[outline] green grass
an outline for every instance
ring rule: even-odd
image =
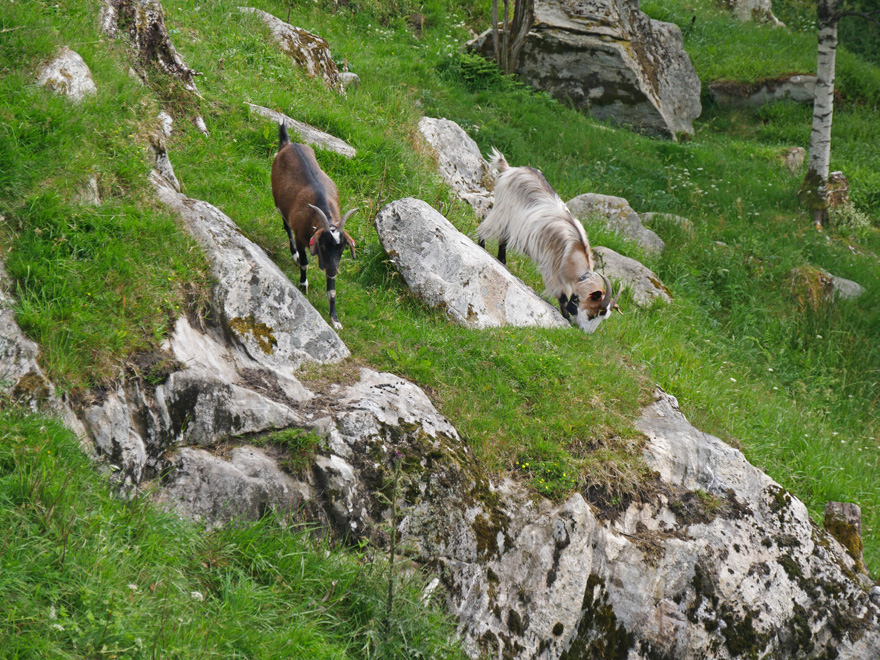
[[[118,499],[81,450],[72,434],[56,423],[8,409],[0,412],[0,597],[4,604],[0,625],[0,644],[5,659],[64,658],[313,658],[317,659],[464,658],[451,642],[454,629],[436,596],[425,604],[421,600],[425,582],[420,575],[396,578],[395,608],[389,617],[386,611],[387,562],[365,545],[359,552],[344,551],[289,519],[269,516],[255,524],[208,530],[156,508],[145,495],[127,500]]]
[[[818,521],[828,499],[861,503],[868,566],[880,569],[880,347],[880,269],[875,256],[880,250],[879,95],[880,69],[841,51],[838,72],[844,94],[836,108],[831,167],[848,173],[853,202],[875,227],[817,233],[797,207],[798,176],[789,175],[777,158],[783,147],[808,145],[810,109],[786,103],[755,112],[723,110],[706,101],[692,140],[672,144],[603,125],[542,94],[534,93],[457,53],[469,34],[487,25],[486,4],[365,0],[332,11],[333,2],[297,3],[290,22],[320,33],[362,79],[362,86],[342,98],[304,76],[267,42],[267,32],[254,17],[237,12],[237,2],[164,2],[177,48],[189,65],[205,74],[196,80],[203,98],[186,97],[153,77],[146,88],[127,78],[128,56],[121,43],[99,43],[88,3],[69,0],[58,9],[42,2],[0,8],[3,23],[52,28],[14,31],[2,45],[0,150],[13,167],[2,171],[3,240],[12,248],[4,258],[18,282],[19,318],[44,349],[44,363],[54,380],[73,389],[103,384],[134,351],[152,349],[165,335],[178,306],[199,304],[209,283],[204,262],[169,217],[146,200],[144,137],[161,105],[176,118],[168,149],[186,194],[218,205],[293,278],[295,271],[269,190],[269,170],[277,139],[272,124],[247,112],[246,101],[278,109],[347,140],[359,151],[353,160],[319,151],[319,161],[340,188],[343,206],[362,208],[346,225],[358,244],[359,260],[344,258],[337,288],[343,339],[353,352],[352,362],[398,373],[422,385],[494,475],[511,474],[555,499],[578,489],[599,505],[621,505],[645,488],[646,472],[633,422],[656,384],[676,395],[693,424],[741,447],[748,458],[801,498]],[[473,213],[442,184],[414,126],[423,114],[454,119],[486,150],[498,146],[512,163],[540,167],[565,200],[586,191],[625,196],[636,210],[677,213],[693,220],[693,233],[666,222],[655,227],[669,246],[662,256],[650,256],[592,222],[586,227],[592,241],[645,261],[673,291],[674,304],[641,311],[624,296],[623,311],[590,337],[572,330],[464,330],[414,299],[384,256],[371,223],[384,203],[410,195],[427,200],[467,234],[477,226]],[[682,24],[699,17],[684,39],[703,83],[720,78],[747,81],[815,68],[815,38],[808,33],[739,25],[708,2],[643,3],[651,15]],[[99,95],[76,109],[30,85],[29,68],[65,41],[80,43],[99,84]],[[859,281],[868,291],[859,300],[815,305],[800,275],[806,265]],[[87,171],[97,171],[109,201],[97,210],[70,201]],[[528,260],[513,256],[510,270],[541,291],[540,278]],[[313,269],[310,300],[326,318],[323,276]],[[287,2],[262,0],[253,4],[284,18]],[[425,26],[417,37],[405,19],[418,8]],[[198,109],[212,134],[207,140],[190,123]],[[280,438],[309,453],[307,438]]]

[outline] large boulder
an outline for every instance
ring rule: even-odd
[[[700,115],[700,81],[683,46],[682,33],[676,25],[651,19],[640,10],[637,0],[536,0],[534,23],[523,47],[515,73],[527,83],[575,106],[597,118],[633,128],[651,135],[673,138],[679,133],[693,134],[692,121]],[[491,57],[492,45],[491,31],[486,31],[468,46],[487,57]]]
[[[671,292],[653,272],[637,260],[621,255],[608,247],[596,246],[593,251],[597,269],[610,279],[619,282],[622,287],[629,288],[634,302],[641,307],[649,307],[659,300],[666,303],[671,302],[672,298]]]
[[[424,117],[418,123],[419,130],[434,153],[437,161],[440,173],[458,197],[472,206],[478,218],[484,218],[492,206],[495,177],[476,144],[458,124],[450,120]]]
[[[87,97],[96,93],[97,89],[92,77],[90,69],[79,54],[65,46],[60,51],[56,57],[40,69],[37,76],[37,83],[48,87],[58,94],[63,95],[75,102],[81,101]]]
[[[208,256],[216,283],[214,287],[214,300],[223,326],[250,358],[273,368],[289,378],[294,370],[305,361],[341,360],[349,355],[348,349],[305,297],[260,247],[245,237],[230,218],[209,203],[188,198],[178,192],[161,176],[154,172],[151,180],[161,201],[175,211]]]
[[[327,87],[341,94],[346,94],[337,65],[332,57],[329,45],[325,39],[302,28],[291,25],[260,9],[249,7],[238,7],[241,12],[255,14],[271,31],[273,40],[311,77],[321,79]]]
[[[567,327],[567,323],[556,308],[538,296],[485,251],[464,235],[427,203],[413,197],[393,202],[382,209],[374,221],[382,246],[415,295],[431,306],[441,308],[456,323],[478,329],[508,325],[516,326]]]
[[[773,13],[771,0],[724,0],[734,16],[740,20],[748,22],[767,23],[777,27],[784,27],[784,24],[779,21]]]
[[[566,203],[570,211],[576,218],[583,221],[591,215],[603,220],[608,228],[621,234],[641,246],[647,253],[658,254],[665,248],[665,242],[653,231],[643,226],[640,216],[630,206],[626,199],[619,197],[590,193],[577,196]]]

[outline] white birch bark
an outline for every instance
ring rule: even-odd
[[[835,67],[840,0],[818,0],[818,42],[817,75],[807,174],[801,187],[800,198],[803,205],[813,213],[813,220],[820,227],[827,218],[827,185],[829,173]]]

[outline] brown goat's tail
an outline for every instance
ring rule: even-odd
[[[285,145],[291,143],[288,135],[286,126],[286,122],[283,116],[279,120],[279,143],[278,150],[280,151]]]
[[[500,172],[503,172],[510,168],[503,154],[494,147],[493,146],[491,157],[489,163],[490,167]]]

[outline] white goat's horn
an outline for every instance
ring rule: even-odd
[[[340,222],[339,227],[340,230],[343,230],[345,224],[349,217],[359,210],[359,208],[354,208],[345,213]]]
[[[599,275],[605,284],[605,292],[599,303],[600,310],[607,311],[616,302],[616,298],[612,300],[613,291],[610,282],[603,274],[599,273]]]
[[[325,213],[319,208],[311,204],[308,205],[317,212],[322,220],[322,222],[326,231],[331,231],[331,224]]]

